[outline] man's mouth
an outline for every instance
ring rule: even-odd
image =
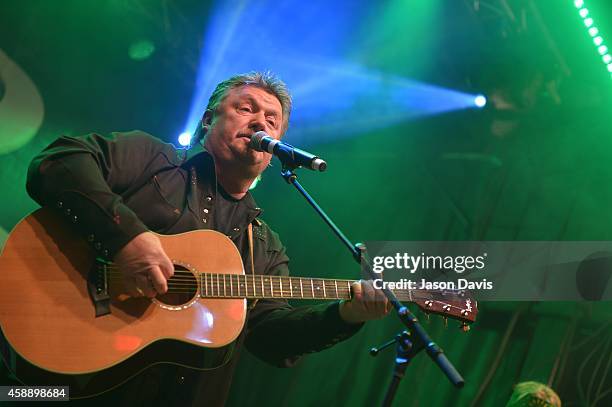
[[[251,139],[252,134],[239,134],[237,138],[240,139],[244,140],[248,150],[256,151],[258,150],[254,150],[250,145]]]

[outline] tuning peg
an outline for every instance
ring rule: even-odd
[[[445,328],[448,327],[448,317],[445,316],[443,317],[444,323]]]
[[[466,323],[465,322],[460,325],[460,329],[464,330],[462,331],[464,332],[468,332],[470,330],[470,326]]]

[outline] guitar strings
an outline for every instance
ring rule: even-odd
[[[215,291],[227,293],[245,291],[257,291],[262,292],[257,284],[255,290],[247,288],[244,285],[240,286],[232,286],[229,284],[225,284],[225,288],[223,288],[222,280],[219,282],[215,282],[204,287],[210,287],[211,291]],[[173,279],[167,280],[168,288],[178,288],[193,289],[202,288],[200,284],[194,279],[185,280],[177,282]],[[110,278],[110,283],[123,282],[123,277],[119,275],[115,275]],[[298,287],[293,287],[293,290],[285,289],[285,287],[282,291],[288,294],[293,291],[291,297],[300,298],[301,296],[295,295]],[[343,289],[339,288],[337,291],[338,295],[347,295],[350,291],[347,289]],[[276,284],[269,292],[273,292],[275,293],[280,292],[280,285]],[[321,296],[316,296],[317,293],[322,293],[318,291],[314,291],[316,298],[337,298],[330,295]],[[336,289],[331,290],[326,290],[331,294],[336,294]],[[306,290],[302,290],[309,294],[313,291],[310,289]],[[268,287],[267,285],[263,291],[268,292]]]
[[[212,287],[213,290],[218,290],[225,285],[225,291],[231,291],[248,290],[244,285],[245,282],[248,284],[255,284],[255,290],[259,290],[259,285],[260,281],[254,282],[248,281],[248,275],[245,281],[240,281],[233,280],[229,281],[222,278],[211,277],[211,279],[205,282],[204,287]],[[167,282],[169,287],[191,287],[195,288],[200,287],[201,283],[195,275],[189,273],[190,277],[172,277]],[[109,275],[111,282],[123,281],[123,275],[119,272],[110,272]],[[273,292],[281,291],[281,280],[272,279]],[[285,288],[286,282],[283,282],[283,292],[296,291],[298,286],[291,287],[292,290]],[[347,294],[350,290],[346,288],[338,287],[337,293]],[[326,291],[336,293],[335,287],[330,287],[328,282],[326,285]],[[309,285],[305,285],[302,290],[313,292]],[[268,282],[265,282],[265,290],[269,288]],[[234,283],[239,285],[234,287]],[[235,276],[243,276],[239,274]]]
[[[292,281],[296,280],[300,281],[309,280],[317,281],[317,284],[322,281],[326,286],[334,281],[343,283],[348,282],[352,283],[356,280],[330,280],[322,278],[315,278],[311,279],[309,278],[282,276],[270,276],[258,275],[259,280],[256,284],[260,283],[262,277],[270,278],[273,284],[282,282],[286,283],[290,278]],[[437,294],[448,300],[448,290],[428,290],[415,289],[410,290],[413,294],[413,298],[420,293],[424,293],[427,295],[419,298],[426,300],[432,299],[431,297]],[[185,270],[175,269],[173,277],[169,280],[186,280],[193,281],[198,279],[198,276],[189,270]],[[215,279],[221,279],[218,281],[222,282],[224,277],[218,277],[221,276],[240,276],[244,278],[246,283],[252,283],[249,280],[250,275],[242,274],[204,273],[206,274],[200,274],[199,277],[204,276],[210,276],[214,283],[216,283]],[[106,265],[109,270],[108,275],[122,275],[117,266],[113,265]],[[393,290],[396,295],[407,290]],[[344,287],[340,284],[338,287],[339,290]],[[335,290],[335,286],[333,286],[332,290]]]
[[[345,298],[350,294],[350,289],[339,286],[328,286],[333,280],[317,279],[313,280],[323,281],[327,291],[338,296],[317,296],[321,291],[314,292],[306,285],[299,295],[295,295],[296,287],[291,287],[288,291],[284,286],[288,279],[294,279],[303,280],[299,277],[270,276],[273,287],[269,298],[279,297],[286,298]],[[204,288],[210,287],[211,292],[217,291],[218,295],[204,296],[219,298],[227,297],[232,298],[261,297],[256,295],[252,296],[232,295],[233,291],[239,292],[244,289],[248,295],[248,288],[243,287],[244,282],[257,285],[254,290],[255,295],[261,281],[249,281],[247,275],[241,274],[224,274],[208,273],[210,280],[206,281]],[[195,293],[198,289],[202,289],[200,280],[204,274],[198,276],[188,270],[175,269],[174,274],[168,281],[168,293]],[[447,293],[443,290],[412,290],[412,296],[404,291],[393,291],[397,298],[402,301],[431,301],[460,310],[464,309],[448,302]],[[108,274],[111,283],[122,282],[123,276],[116,265],[107,265]],[[228,283],[223,276],[244,276],[245,282],[236,281],[237,287],[232,287],[234,282],[231,277]],[[274,296],[273,292],[283,292],[291,295]],[[442,301],[432,298],[438,296],[447,301]],[[343,281],[353,282],[353,280],[334,280],[337,282]],[[301,296],[305,290],[309,296]],[[265,282],[267,289],[269,281]],[[418,295],[423,293],[427,295]]]
[[[259,285],[261,280],[254,283],[246,277],[244,281],[234,280],[232,279],[228,280],[217,276],[234,276],[234,274],[209,274],[210,279],[204,282],[205,286],[211,286],[217,289],[225,284],[226,290],[231,289],[234,283],[240,285],[234,288],[237,290],[244,288],[244,283],[251,284],[255,284],[255,288],[259,290]],[[184,286],[199,287],[202,281],[198,281],[198,276],[188,272],[189,276],[179,277],[174,276],[168,280],[169,286]],[[421,290],[412,290],[412,300],[434,300],[435,294],[439,294],[444,298],[444,294],[440,292],[430,291],[424,292],[428,295],[421,296]],[[297,286],[286,288],[287,281],[271,278],[274,291],[280,291],[282,286],[282,291],[296,291]],[[123,275],[119,272],[111,272],[107,275],[114,281],[123,279]],[[331,285],[331,281],[319,280],[324,282],[327,291],[336,292],[336,287]],[[351,290],[338,285],[337,292],[347,293]],[[303,290],[313,292],[309,284],[303,285]],[[396,291],[394,295],[398,296],[398,294],[403,297],[404,291]],[[267,290],[269,281],[264,283]],[[240,273],[235,276],[243,276]],[[294,280],[298,277],[292,277]],[[320,288],[320,285],[315,286]],[[200,276],[200,280],[203,278]]]
[[[248,293],[244,295],[233,295],[230,291],[229,295],[226,289],[222,296],[220,287],[217,287],[217,295],[203,295],[200,293],[200,298],[221,299],[234,299],[257,298],[270,298],[299,299],[303,298],[314,299],[341,299],[351,295],[349,295],[349,290],[345,289],[344,290],[338,289],[338,296],[329,297],[331,296],[316,296],[316,292],[311,296],[304,296],[306,297],[295,295],[278,295],[276,296],[272,294],[263,296],[259,295],[248,295]],[[183,287],[184,285],[169,284],[167,294],[187,294],[192,295],[197,293],[198,289],[197,285],[194,285]],[[440,305],[449,307],[461,311],[465,311],[464,308],[443,301],[431,300]],[[395,294],[399,301],[411,301],[415,302],[415,298],[404,295],[401,294],[404,294],[400,292]],[[435,309],[424,309],[425,312],[440,313],[440,311]],[[422,297],[418,299],[425,301],[431,299],[427,297]],[[113,278],[111,282],[118,282],[120,279]],[[452,318],[452,315],[449,308],[447,312]],[[464,318],[461,319],[465,322]],[[458,315],[453,316],[458,317]]]
[[[188,270],[175,269],[174,275],[171,279],[186,277],[189,279],[197,279],[197,275]],[[436,294],[440,294],[443,298],[450,291],[446,290],[429,290],[413,289],[412,292],[415,293],[425,292],[428,296],[422,298],[427,299],[432,299],[429,297]],[[286,281],[289,279],[298,280],[311,280],[310,278],[282,276],[266,276],[272,279],[273,283],[281,280]],[[234,274],[212,273],[206,273],[199,276],[206,275],[210,276],[213,278],[224,278],[216,276],[241,276],[248,280],[250,276],[245,274]],[[322,278],[313,278],[312,280],[322,281],[330,284],[334,281],[343,283],[348,282],[352,283],[357,280],[342,280],[338,279],[334,280],[330,280]],[[107,268],[111,270],[108,274],[121,273],[116,265],[107,265]],[[264,277],[263,275],[258,275],[259,278]],[[276,277],[279,280],[275,280]]]
[[[176,282],[174,277],[167,281],[169,292],[173,293],[182,292],[194,292],[196,289],[201,288],[195,276],[191,275],[191,278],[184,278]],[[210,287],[211,292],[225,293],[220,297],[236,297],[243,298],[243,296],[232,296],[231,294],[234,290],[237,294],[241,291],[249,292],[249,290],[243,286],[230,287],[230,284],[225,283],[225,290],[223,287],[223,280],[221,279],[218,281],[212,281],[205,288]],[[315,291],[312,297],[317,298],[344,298],[349,295],[350,289],[338,287],[337,294],[339,296],[325,295],[318,296],[317,294],[323,294],[319,291]],[[292,290],[282,289],[283,293],[292,294],[287,298],[310,298],[311,295],[303,296],[297,295],[296,290],[299,287],[292,287]],[[124,278],[120,272],[110,272],[109,275],[111,283],[122,282]],[[279,293],[280,291],[280,284],[274,284],[280,280],[273,281],[273,288],[270,292]],[[309,289],[305,289],[299,293],[305,292],[310,295],[313,291],[308,287],[303,287]],[[336,294],[335,288],[329,288],[327,291],[331,294]],[[259,290],[259,285],[257,281],[256,286],[255,291]],[[270,295],[271,298],[276,297],[282,297],[280,295]],[[267,292],[268,287],[267,282],[264,291]]]
[[[301,292],[299,296],[296,292],[296,287],[293,287],[293,291],[284,289],[282,293],[291,294],[282,297],[293,298],[299,299],[300,298],[346,298],[349,294],[351,290],[339,288],[336,295],[336,290],[328,290],[331,295],[317,296],[322,292],[316,291],[312,294],[311,288],[306,292],[306,296],[302,297]],[[198,288],[202,288],[198,283],[190,282],[174,283],[171,278],[168,282],[168,293],[194,293]],[[214,297],[230,297],[243,298],[246,296],[240,295],[232,295],[232,292],[249,291],[243,287],[233,287],[233,289],[226,284],[225,289],[222,288],[222,284],[214,283],[210,289],[213,292],[220,294]],[[271,292],[278,293],[278,295],[265,296],[270,298],[277,297],[281,297],[280,288],[277,284]],[[122,276],[116,275],[110,279],[111,283],[123,282]],[[409,297],[400,293],[395,293],[399,300],[409,300]],[[267,293],[269,291],[263,290]],[[256,295],[254,297],[261,297]],[[256,290],[260,288],[258,286]]]

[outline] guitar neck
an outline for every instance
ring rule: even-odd
[[[224,274],[204,273],[199,275],[200,296],[210,298],[238,298],[261,299],[351,299],[350,285],[356,280],[327,279],[284,276]],[[392,290],[400,301],[412,301],[413,292],[422,290],[407,290]]]

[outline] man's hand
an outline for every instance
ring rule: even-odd
[[[135,297],[145,295],[152,298],[159,294],[163,294],[167,292],[167,280],[174,275],[174,266],[164,251],[160,241],[156,235],[150,232],[145,232],[136,236],[115,255],[114,261],[123,275],[125,285],[128,292]]]
[[[340,315],[345,322],[352,323],[359,323],[374,319],[378,319],[388,314],[392,306],[382,291],[375,289],[371,280],[360,280],[355,282],[351,285],[352,299],[348,301],[341,301],[339,309]]]

